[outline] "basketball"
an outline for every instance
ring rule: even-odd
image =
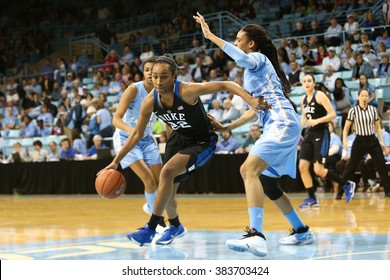
[[[101,172],[97,177],[95,181],[95,187],[98,194],[102,197],[108,199],[115,199],[122,195],[126,188],[126,182],[124,177],[121,172],[113,169],[106,169]]]

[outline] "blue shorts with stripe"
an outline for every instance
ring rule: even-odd
[[[200,141],[184,138],[174,131],[173,131],[169,138],[167,142],[166,147],[164,158],[164,164],[168,162],[172,157],[178,153],[187,155],[191,156],[189,160],[186,167],[186,174],[179,175],[175,178],[175,182],[179,182],[185,180],[189,174],[193,172],[196,169],[206,164],[212,157],[215,153],[218,136],[214,133],[210,133],[208,139],[204,139]]]
[[[151,136],[146,136],[140,140],[136,146],[124,157],[120,163],[123,169],[128,167],[137,161],[142,160],[146,163],[147,166],[151,166],[163,163],[162,162],[161,156],[155,139]],[[119,130],[116,130],[113,136],[114,149],[117,155],[127,139],[127,136],[121,135]]]
[[[327,159],[330,143],[330,136],[327,126],[325,129],[311,130],[308,131],[305,136],[300,150],[299,159],[305,160],[313,163],[318,162],[322,164],[326,164],[326,157]]]

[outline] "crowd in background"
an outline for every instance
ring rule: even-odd
[[[43,144],[39,139],[32,142],[33,153],[24,151],[20,140],[14,144],[14,151],[20,151],[22,161],[47,161],[63,159],[96,159],[96,148],[111,147],[112,125],[112,116],[121,95],[129,85],[143,79],[142,70],[143,62],[150,58],[165,54],[172,54],[165,41],[161,41],[157,49],[145,43],[141,52],[138,47],[143,40],[141,32],[130,33],[128,42],[122,45],[115,40],[115,34],[106,22],[95,35],[110,48],[109,53],[102,49],[104,61],[93,61],[85,51],[70,58],[59,57],[54,62],[48,56],[40,70],[34,71],[23,55],[24,45],[35,36],[24,36],[21,32],[15,38],[7,37],[8,24],[16,26],[30,23],[27,19],[17,17],[12,19],[2,13],[2,35],[0,41],[0,52],[4,66],[13,68],[12,74],[2,77],[0,87],[0,148],[5,145],[9,131],[20,130],[17,139],[44,137],[52,135],[63,136],[60,141],[51,141]],[[357,80],[359,89],[368,89],[370,96],[370,104],[377,107],[376,87],[368,82],[373,78],[384,78],[390,84],[389,54],[390,46],[389,28],[372,29],[383,24],[382,19],[375,18],[371,12],[362,10],[358,13],[351,13],[342,19],[328,16],[344,11],[368,8],[373,4],[364,0],[359,4],[355,1],[349,1],[340,6],[338,1],[309,1],[306,6],[304,1],[265,1],[217,1],[212,1],[203,7],[207,12],[226,8],[238,16],[248,19],[255,18],[258,9],[280,5],[282,14],[301,12],[302,16],[290,38],[281,39],[278,51],[280,65],[293,86],[300,87],[303,73],[321,73],[321,79],[316,81],[318,88],[328,94],[343,124],[349,110],[356,102],[351,91],[345,84],[346,80]],[[201,45],[200,37],[194,36],[190,50],[185,56],[177,57],[179,80],[196,82],[230,80],[242,85],[243,70],[220,50]],[[228,92],[222,92],[201,97],[206,110],[222,123],[232,122],[249,108],[241,98]],[[192,11],[199,8],[191,5],[190,1],[180,1],[180,8],[174,18],[162,23],[155,31],[155,36],[174,36],[182,34],[201,34],[199,27],[190,18]],[[261,134],[261,128],[253,124],[243,138],[228,131],[222,133],[217,149],[219,153],[245,153]],[[104,7],[91,4],[91,8],[73,13],[69,10],[57,20],[63,24],[67,22],[76,24],[80,18],[93,19],[92,12],[99,14],[98,18],[105,22],[116,10],[108,10],[107,17],[102,16]],[[44,26],[45,22],[53,23],[57,12],[47,15],[39,25]],[[154,132],[157,136],[164,132],[164,126],[157,121]],[[357,24],[356,19],[359,14],[366,17],[363,27]],[[350,71],[350,77],[342,78],[335,74],[341,71]],[[11,162],[15,160],[11,155],[5,155],[2,162]],[[36,8],[35,13],[44,14],[48,10]],[[320,23],[328,23],[328,29],[319,29]],[[230,33],[228,41],[233,42],[235,35]],[[387,108],[379,114],[383,117]],[[344,29],[346,38],[340,34]],[[113,1],[118,5],[123,1]],[[337,154],[342,155],[342,147]]]

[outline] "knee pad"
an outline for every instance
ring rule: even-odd
[[[283,194],[283,190],[280,188],[279,183],[280,178],[274,178],[263,175],[261,175],[260,178],[261,183],[263,187],[264,193],[272,200],[276,200],[280,198]]]

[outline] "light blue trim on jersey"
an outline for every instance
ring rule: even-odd
[[[147,166],[151,166],[162,163],[162,161],[156,141],[153,136],[146,136],[140,140],[134,148],[124,157],[120,163],[123,169],[128,167],[135,162],[141,160],[145,162]],[[114,149],[117,155],[123,146],[128,137],[126,137],[120,134],[119,130],[115,130],[113,137]]]
[[[258,112],[259,125],[263,128],[263,133],[260,138],[251,149],[250,155],[254,155],[265,161],[270,167],[263,172],[264,176],[277,177],[284,175],[288,175],[294,179],[296,175],[297,145],[300,137],[301,131],[300,119],[294,110],[290,102],[284,95],[281,82],[270,60],[263,54],[256,52],[246,54],[231,44],[225,44],[222,49],[230,56],[236,60],[237,65],[246,67],[244,77],[244,89],[250,93],[253,97],[261,97],[273,108],[267,111]]]
[[[140,81],[132,84],[136,87],[137,91],[137,93],[135,97],[130,104],[125,114],[122,119],[125,123],[134,128],[135,128],[140,114],[140,111],[141,105],[144,99],[148,94],[144,86],[144,82]],[[153,113],[151,117],[151,118],[146,128],[144,133],[144,137],[152,135],[153,129],[153,125],[156,119],[155,115]],[[126,137],[130,136],[128,135],[130,134],[124,131],[120,131],[121,135]]]

